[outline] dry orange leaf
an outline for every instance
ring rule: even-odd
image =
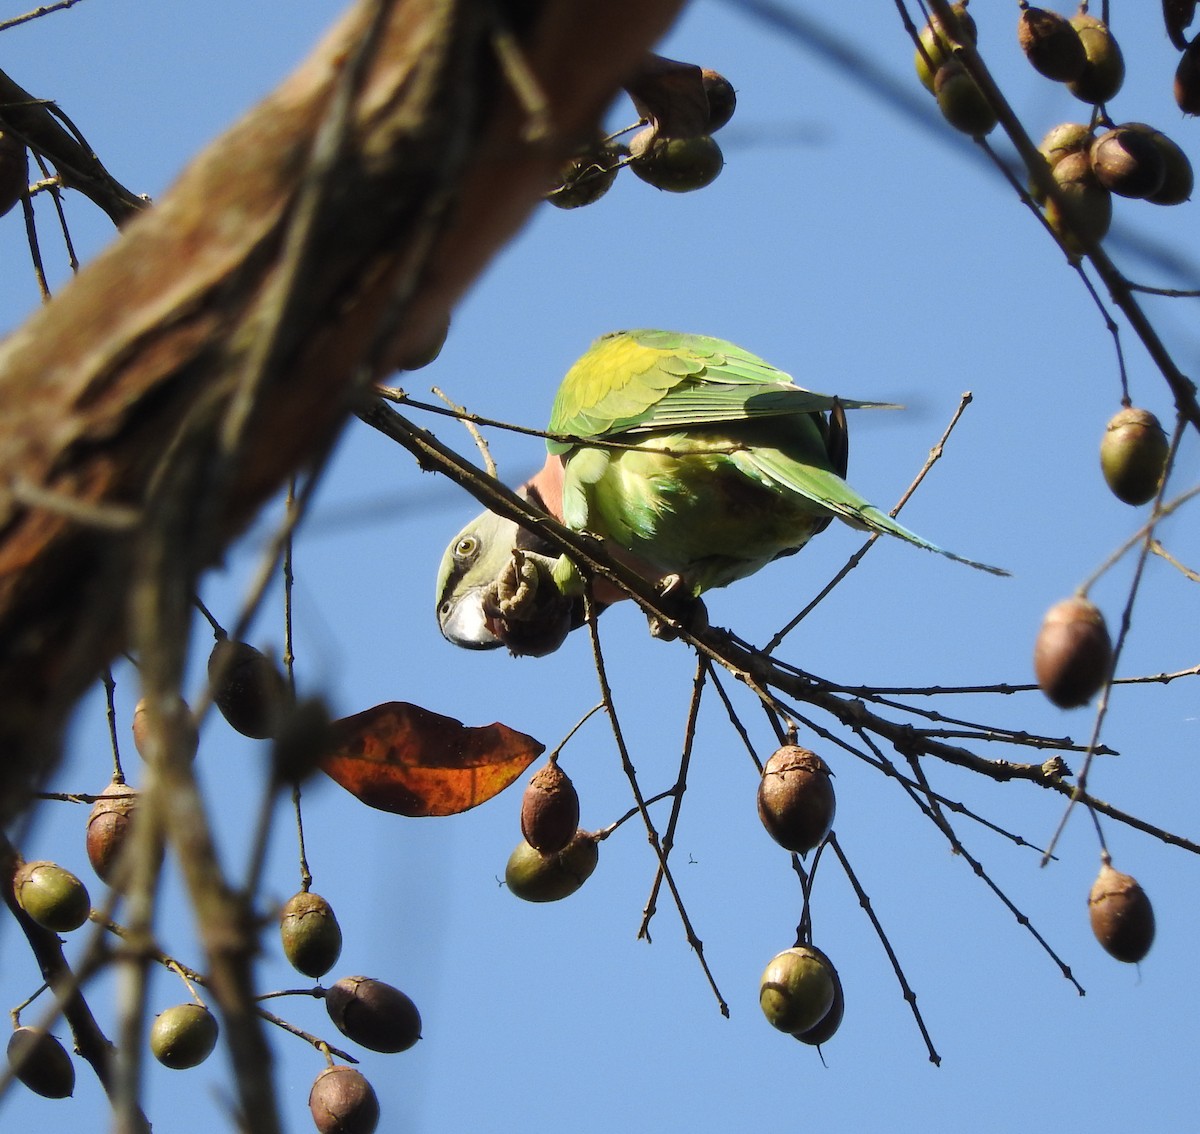
[[[456,815],[489,800],[513,782],[545,749],[539,741],[499,723],[473,727],[413,704],[390,701],[333,723],[333,747],[319,765],[333,780],[371,807],[410,816]]]

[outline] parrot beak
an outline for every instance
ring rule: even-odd
[[[464,648],[482,650],[500,647],[503,643],[494,631],[494,622],[485,612],[482,599],[482,588],[471,588],[452,598],[448,598],[440,604],[438,611],[439,627],[444,637],[453,644]]]

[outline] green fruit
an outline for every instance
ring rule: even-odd
[[[125,784],[113,782],[107,786],[96,801],[89,815],[86,832],[86,849],[89,860],[98,877],[111,886],[117,859],[130,831],[138,797],[137,791]]]
[[[710,185],[721,172],[724,162],[720,147],[709,135],[703,135],[687,138],[657,138],[652,127],[633,138],[630,144],[629,166],[640,179],[661,190],[679,193],[694,191]]]
[[[964,3],[951,4],[953,22],[945,26],[935,15],[918,35],[920,46],[914,50],[914,64],[919,80],[930,92],[934,92],[934,81],[937,70],[952,57],[954,44],[966,42],[976,43],[977,28]]]
[[[1156,497],[1164,473],[1169,450],[1168,439],[1157,417],[1147,410],[1126,406],[1108,422],[1100,447],[1100,458],[1103,475],[1114,495],[1127,504],[1141,506]]]
[[[13,887],[18,903],[28,916],[44,928],[57,933],[67,933],[79,928],[88,918],[90,911],[90,899],[86,887],[74,874],[53,862],[42,860],[23,863],[14,874]]]
[[[262,739],[274,736],[288,699],[286,683],[272,660],[248,643],[220,637],[215,644],[208,661],[208,676],[213,685],[213,700],[227,721],[235,730],[251,738]]]
[[[948,122],[957,129],[974,137],[981,137],[991,132],[997,124],[996,114],[984,93],[973,78],[957,60],[952,59],[940,66],[934,78],[934,90],[940,110]]]
[[[615,143],[599,140],[586,150],[569,160],[559,172],[559,182],[545,194],[545,199],[558,208],[572,209],[592,204],[606,194],[614,182],[624,157],[624,148]]]
[[[1105,950],[1116,959],[1126,963],[1138,963],[1147,955],[1155,937],[1155,920],[1151,904],[1143,889],[1133,877],[1115,870],[1110,863],[1105,861],[1088,895],[1089,917],[1094,935]]]
[[[1078,123],[1065,122],[1052,127],[1043,138],[1038,147],[1038,151],[1044,159],[1051,172],[1064,157],[1087,150],[1092,140],[1092,135],[1088,126]],[[1046,197],[1040,186],[1031,177],[1029,185],[1030,194],[1040,204],[1045,204]]]
[[[580,812],[578,795],[570,779],[556,762],[549,762],[533,776],[523,795],[520,816],[521,830],[526,842],[537,851],[544,855],[554,854],[565,849],[574,837],[578,827]]]
[[[758,812],[763,825],[774,840],[789,851],[804,855],[821,843],[832,827],[836,809],[836,801],[829,768],[817,754],[796,745],[787,745],[776,751],[765,764],[757,795]]]
[[[70,1056],[60,1042],[53,1036],[39,1029],[24,1026],[16,1028],[9,1038],[7,1046],[7,1059],[14,1076],[28,1088],[43,1097],[57,1099],[71,1096],[75,1085],[75,1072]]]
[[[330,970],[340,956],[343,937],[333,909],[323,897],[310,891],[300,891],[288,900],[282,908],[280,919],[281,942],[286,959],[300,973],[313,978],[318,978]]]
[[[1066,155],[1053,167],[1052,174],[1070,210],[1065,215],[1053,197],[1045,202],[1046,221],[1067,250],[1075,254],[1084,253],[1089,242],[1099,242],[1107,234],[1112,218],[1112,194],[1097,181],[1087,155],[1081,152]]]
[[[553,854],[542,854],[522,839],[510,856],[505,871],[506,885],[515,896],[526,901],[539,903],[561,900],[576,892],[593,872],[598,862],[598,841],[586,831],[579,830],[565,849]]]
[[[380,1113],[378,1098],[368,1080],[357,1070],[345,1065],[333,1065],[323,1070],[317,1077],[310,1091],[309,1106],[318,1134],[373,1134],[378,1124]]]
[[[325,1004],[329,1017],[338,1029],[351,1040],[374,1051],[390,1053],[410,1049],[421,1037],[421,1016],[413,1001],[402,991],[382,981],[362,976],[341,978],[325,992]]]
[[[828,1011],[820,1021],[804,1031],[793,1033],[796,1039],[811,1046],[820,1046],[827,1042],[840,1028],[844,1015],[844,996],[842,983],[836,970],[825,953],[810,944],[807,948],[821,959],[828,968],[834,983],[834,998]]]
[[[1143,132],[1121,126],[1107,131],[1096,138],[1089,149],[1089,158],[1094,173],[1100,184],[1113,193],[1129,198],[1142,199],[1151,197],[1161,189],[1166,173],[1166,162],[1159,146]]]
[[[1111,642],[1103,616],[1096,606],[1080,595],[1056,603],[1045,615],[1035,644],[1034,667],[1039,687],[1054,704],[1062,709],[1084,706],[1103,685],[1108,676],[1112,660]]]
[[[204,1006],[192,1001],[168,1008],[156,1017],[150,1029],[150,1046],[152,1054],[163,1065],[172,1069],[188,1069],[203,1063],[215,1048],[219,1033],[218,1023],[214,1015]]]
[[[831,968],[818,952],[807,946],[797,946],[777,954],[766,967],[760,982],[760,1006],[769,1023],[778,1030],[791,1034],[805,1032],[819,1024],[826,1016],[833,1004],[835,989]]]
[[[1082,101],[1093,104],[1105,103],[1115,96],[1123,85],[1125,68],[1122,52],[1108,27],[1101,21],[1085,13],[1079,13],[1069,19],[1083,45],[1086,57],[1086,64],[1080,76],[1067,84],[1069,91]]]
[[[1044,76],[1055,81],[1066,82],[1078,79],[1082,74],[1087,63],[1087,56],[1078,32],[1069,20],[1053,11],[1032,7],[1022,9],[1018,26],[1018,43],[1033,67]]]

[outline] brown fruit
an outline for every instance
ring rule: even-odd
[[[1103,476],[1116,497],[1129,505],[1140,506],[1152,500],[1157,493],[1165,470],[1169,449],[1168,439],[1157,417],[1145,409],[1126,407],[1119,411],[1107,424],[1100,448],[1100,458]]]
[[[918,35],[920,46],[914,50],[914,64],[919,80],[929,91],[934,92],[934,80],[937,70],[952,57],[954,45],[963,42],[975,43],[977,36],[976,24],[963,3],[951,4],[953,21],[946,25],[934,15]]]
[[[807,948],[824,962],[833,980],[834,988],[834,996],[830,1007],[822,1019],[806,1030],[793,1033],[796,1039],[811,1046],[819,1046],[827,1042],[839,1029],[844,1016],[844,996],[842,983],[836,970],[825,954],[814,946],[808,944]]]
[[[709,109],[708,134],[715,133],[730,121],[736,109],[736,92],[727,78],[715,70],[706,68],[702,70],[701,75]]]
[[[179,736],[188,748],[190,758],[194,759],[198,748],[198,736],[189,706],[182,697],[176,696],[171,701],[167,711],[175,717],[169,724],[171,734]],[[140,698],[135,706],[132,719],[132,732],[136,750],[143,759],[149,759],[149,728],[145,698]]]
[[[1022,9],[1018,25],[1018,42],[1030,63],[1040,73],[1053,81],[1066,82],[1078,79],[1082,74],[1087,62],[1084,46],[1075,27],[1064,17],[1054,11],[1033,7]]]
[[[506,883],[513,894],[522,900],[538,903],[561,900],[576,892],[592,874],[598,862],[598,840],[586,831],[579,830],[564,849],[554,854],[544,855],[522,840],[510,855],[505,872]]]
[[[107,884],[112,884],[114,867],[129,832],[138,797],[137,791],[125,784],[113,782],[106,787],[94,804],[89,815],[86,832],[86,847],[89,860],[98,877]]]
[[[1152,906],[1145,892],[1133,877],[1117,871],[1106,861],[1091,889],[1088,901],[1090,922],[1094,934],[1104,949],[1115,958],[1125,963],[1138,963],[1147,955],[1155,937],[1155,921]]]
[[[61,1043],[53,1036],[39,1029],[23,1026],[15,1029],[9,1038],[7,1046],[7,1059],[14,1076],[28,1088],[43,1097],[57,1099],[72,1096],[75,1083],[75,1073],[71,1058]]]
[[[1174,96],[1178,106],[1185,114],[1192,115],[1200,114],[1200,35],[1185,48],[1179,62],[1174,79]]]
[[[57,933],[71,932],[87,921],[90,910],[90,900],[86,887],[73,873],[51,861],[41,860],[22,864],[13,875],[13,887],[17,901],[28,916],[43,927]]]
[[[374,1051],[391,1053],[410,1049],[421,1037],[421,1017],[413,1001],[402,991],[382,981],[362,976],[341,978],[325,992],[325,1004],[330,1018],[337,1028],[351,1040]]]
[[[545,194],[545,199],[558,208],[572,209],[592,204],[606,194],[615,180],[624,156],[624,149],[618,144],[600,139],[582,153],[575,156],[563,166],[559,173],[559,183]]]
[[[631,139],[629,166],[640,179],[661,190],[679,193],[694,191],[710,185],[723,169],[723,156],[719,146],[708,134],[686,138],[662,138],[655,135],[651,126]]]
[[[1112,192],[1128,198],[1143,199],[1152,196],[1161,189],[1166,173],[1166,162],[1159,146],[1142,132],[1122,126],[1107,131],[1096,138],[1090,147],[1089,156],[1093,171],[1100,184]]]
[[[997,124],[996,114],[982,90],[959,61],[952,59],[940,66],[934,78],[934,89],[939,108],[947,121],[957,129],[974,137],[981,137],[991,132]]]
[[[1038,150],[1044,159],[1051,172],[1064,157],[1087,150],[1092,140],[1092,135],[1088,126],[1079,123],[1065,122],[1052,127],[1039,143]],[[1029,185],[1030,194],[1040,204],[1045,204],[1046,197],[1040,186],[1031,177]]]
[[[407,371],[413,371],[429,365],[438,358],[447,339],[450,326],[450,317],[446,316],[443,320],[430,329],[423,340],[410,346],[393,361],[396,369]]]
[[[1191,163],[1184,151],[1172,140],[1155,128],[1140,122],[1123,123],[1123,129],[1140,132],[1157,146],[1164,162],[1164,178],[1161,186],[1156,192],[1145,199],[1151,203],[1162,205],[1178,205],[1190,199],[1194,185],[1194,175]]]
[[[190,1069],[205,1061],[215,1048],[219,1033],[218,1023],[214,1015],[204,1006],[194,1002],[187,1002],[170,1007],[158,1015],[151,1026],[149,1039],[151,1052],[160,1063],[171,1069]]]
[[[28,191],[29,182],[28,169],[28,154],[24,143],[9,131],[0,131],[0,217],[10,211]]]
[[[836,803],[830,769],[818,755],[797,745],[787,745],[777,750],[765,764],[757,795],[758,812],[763,825],[774,840],[789,851],[804,854],[818,846],[831,830],[836,810]]]
[[[1099,19],[1082,12],[1070,18],[1070,22],[1077,32],[1083,45],[1086,57],[1085,67],[1079,77],[1067,84],[1069,91],[1082,101],[1093,104],[1105,103],[1115,96],[1123,85],[1125,68],[1122,52],[1108,27]]]
[[[580,812],[578,795],[570,779],[556,762],[549,762],[534,774],[523,795],[520,816],[522,834],[529,845],[544,855],[558,853],[570,843],[578,827]]]
[[[269,738],[275,734],[287,700],[287,689],[284,679],[272,660],[248,643],[221,637],[215,644],[208,661],[208,678],[214,683],[213,696],[214,702],[230,725],[242,734],[255,739]]]
[[[309,1106],[318,1134],[373,1134],[378,1124],[380,1111],[378,1099],[368,1080],[357,1069],[344,1065],[334,1065],[324,1069],[317,1077],[310,1091]]]
[[[1083,596],[1075,596],[1053,605],[1044,617],[1034,648],[1034,666],[1039,686],[1048,698],[1061,709],[1084,706],[1103,685],[1108,676],[1112,658],[1111,644],[1103,616],[1097,607]]]
[[[823,1021],[833,1005],[835,990],[831,969],[821,954],[807,946],[797,946],[775,955],[765,969],[760,982],[760,1006],[769,1023],[777,1029],[794,1035],[812,1029]]]
[[[330,970],[340,955],[342,947],[342,932],[333,910],[326,899],[310,891],[300,891],[283,905],[280,917],[280,929],[283,951],[290,964],[300,973],[313,978],[318,978]]]
[[[1083,151],[1062,156],[1051,172],[1069,208],[1069,212],[1065,214],[1053,197],[1045,203],[1045,215],[1047,222],[1063,244],[1071,253],[1079,254],[1086,250],[1087,241],[1098,242],[1107,234],[1112,218],[1112,200],[1110,192],[1096,180],[1087,155]]]

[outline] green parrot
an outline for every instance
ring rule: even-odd
[[[920,537],[866,501],[844,479],[848,453],[843,408],[881,407],[885,404],[847,400],[807,391],[762,359],[724,340],[661,330],[629,330],[604,335],[572,366],[561,383],[552,409],[545,466],[517,492],[571,529],[597,537],[611,553],[664,592],[694,597],[752,574],[774,559],[796,552],[836,517],[857,528],[890,534],[920,547],[999,575],[1006,572],[956,555]],[[505,645],[516,654],[551,653],[582,620],[582,602],[556,549],[545,538],[491,512],[485,512],[457,534],[442,559],[437,582],[437,615],[443,635],[457,645],[481,650]],[[599,584],[596,599],[605,605],[623,596],[615,587]]]

